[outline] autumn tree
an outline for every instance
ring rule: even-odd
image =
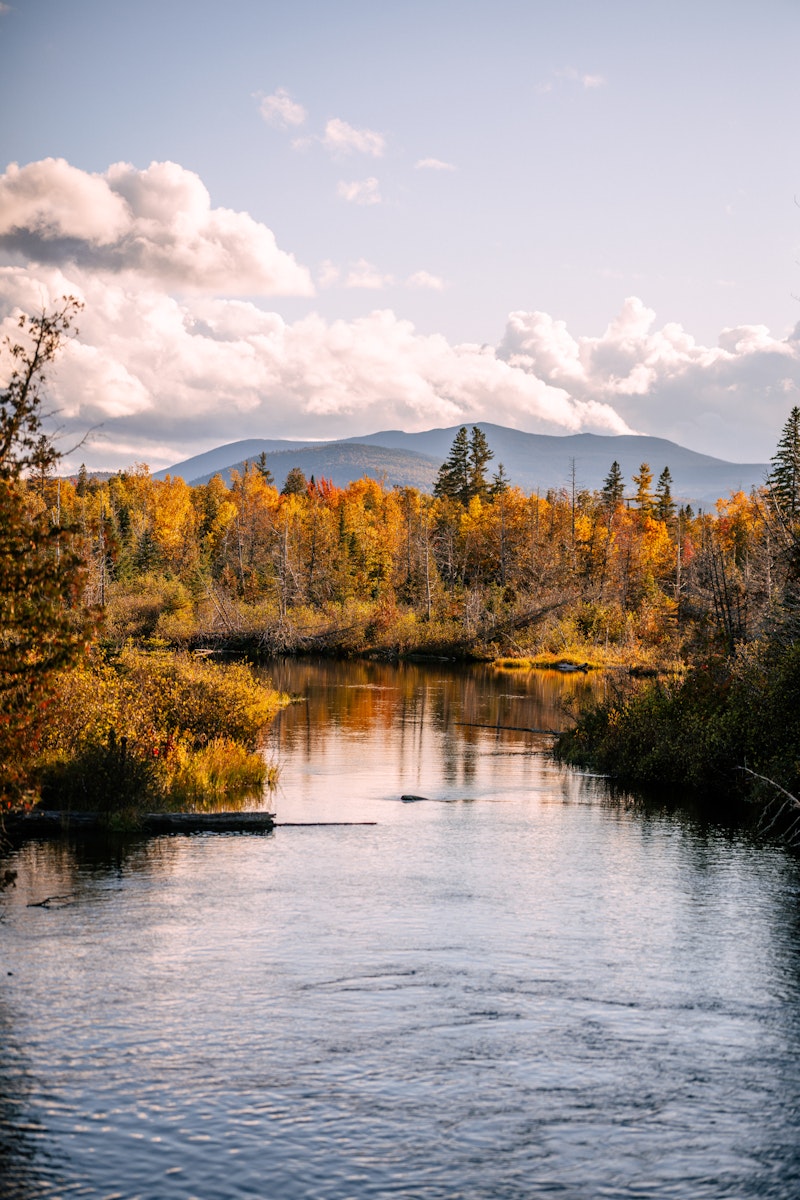
[[[70,531],[53,524],[46,509],[30,505],[25,477],[55,465],[60,455],[43,430],[43,391],[48,366],[54,361],[81,305],[69,296],[55,311],[18,317],[18,340],[6,339],[3,348],[9,380],[0,394],[0,796],[3,807],[11,807],[23,796],[27,785],[26,766],[41,724],[42,708],[56,670],[74,661],[82,651],[87,635],[86,621],[75,618],[70,609],[77,602],[82,586],[82,563],[71,542]]]
[[[644,462],[640,465],[639,474],[633,476],[633,481],[636,485],[635,502],[640,512],[647,514],[653,509],[653,497],[652,488],[653,476],[652,471],[648,463]]]

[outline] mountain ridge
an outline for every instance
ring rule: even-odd
[[[688,449],[666,439],[641,435],[607,435],[588,433],[559,435],[533,434],[487,422],[477,422],[494,453],[490,472],[502,463],[510,481],[528,491],[570,488],[573,480],[577,489],[595,490],[601,487],[613,461],[618,461],[630,491],[630,480],[644,461],[649,463],[655,478],[668,465],[673,479],[673,495],[682,502],[706,507],[732,491],[762,486],[770,466],[766,463],[734,463]],[[298,466],[307,476],[326,477],[341,487],[365,474],[393,486],[413,486],[430,491],[460,425],[412,433],[394,429],[325,442],[273,439],[247,439],[220,446],[155,473],[155,477],[178,476],[197,486],[219,473],[229,482],[231,470],[242,470],[245,461],[253,461],[263,452],[279,487],[291,467]]]

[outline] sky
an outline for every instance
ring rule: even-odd
[[[330,439],[393,429],[416,431],[484,419],[535,433],[653,434],[731,461],[768,461],[800,389],[800,159],[798,149],[800,6],[796,0],[674,0],[668,5],[641,0],[336,0],[138,0],[8,0],[0,8],[0,317],[9,335],[20,312],[48,310],[69,293],[84,302],[77,337],[64,348],[48,385],[66,466],[115,469],[146,461],[154,470],[239,437]]]

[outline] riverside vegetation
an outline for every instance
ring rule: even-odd
[[[4,503],[14,510],[4,528],[24,531],[28,606],[52,633],[50,659],[17,613],[4,612],[3,738],[16,747],[17,759],[5,752],[4,794],[10,799],[38,786],[77,798],[92,762],[124,763],[133,784],[136,769],[161,798],[204,789],[184,781],[193,754],[201,777],[214,753],[224,760],[232,737],[252,753],[256,729],[209,731],[181,725],[184,710],[137,712],[131,685],[144,706],[163,684],[169,662],[176,695],[195,672],[222,680],[223,668],[191,658],[196,651],[243,651],[252,656],[306,652],[395,657],[417,655],[478,657],[516,668],[559,662],[673,672],[671,680],[621,687],[604,706],[583,716],[558,750],[565,757],[634,778],[729,779],[731,765],[761,768],[787,787],[797,786],[797,746],[787,718],[761,730],[745,697],[757,689],[762,719],[785,706],[795,650],[794,606],[800,572],[800,412],[793,410],[764,490],[720,499],[713,512],[695,512],[674,502],[667,463],[656,480],[647,462],[628,486],[614,462],[601,490],[589,493],[574,486],[527,495],[508,481],[479,428],[460,429],[431,495],[363,478],[343,488],[293,469],[279,489],[262,460],[193,488],[179,478],[154,479],[144,465],[106,477],[57,478],[55,454],[38,427],[38,380],[66,332],[75,307],[67,303],[60,314],[27,320],[26,332],[51,336],[42,363],[18,346],[17,373],[3,399],[2,414],[24,413],[6,442],[18,452],[0,456]],[[93,691],[108,700],[78,730],[66,717]],[[242,666],[230,687],[258,688]],[[52,592],[41,597],[34,579],[47,576]],[[276,699],[263,694],[262,716]],[[733,762],[747,745],[748,763]]]
[[[256,678],[246,665],[208,662],[162,644],[116,645],[107,638],[104,607],[91,592],[91,539],[60,502],[62,484],[56,483],[54,510],[45,501],[59,453],[42,431],[42,396],[46,373],[81,306],[68,297],[57,311],[19,318],[19,340],[5,342],[8,384],[0,396],[0,812],[28,806],[41,798],[48,806],[100,811],[127,824],[148,807],[199,809],[224,799],[226,807],[246,803],[275,777],[259,748],[261,732],[286,699]]]

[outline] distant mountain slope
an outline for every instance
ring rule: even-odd
[[[673,479],[673,494],[686,501],[705,506],[734,490],[745,490],[762,485],[769,466],[763,463],[732,463],[693,451],[665,439],[638,435],[599,435],[587,433],[572,435],[545,435],[528,433],[485,422],[478,422],[494,454],[490,472],[502,462],[509,478],[527,491],[571,486],[573,459],[576,487],[592,490],[600,487],[613,461],[619,462],[628,490],[633,491],[632,478],[643,462],[648,462],[656,480],[664,466],[669,466]],[[441,462],[446,457],[459,426],[412,434],[391,430],[348,440],[364,444],[411,449],[424,453]]]
[[[154,478],[163,479],[168,475],[180,477],[189,482],[207,474],[210,479],[213,474],[224,471],[235,463],[247,460],[254,461],[263,452],[289,450],[306,446],[307,442],[270,439],[249,439],[227,444],[182,461],[169,468],[154,473]]]
[[[577,489],[599,489],[614,459],[619,462],[628,491],[633,491],[632,476],[648,461],[656,480],[664,466],[669,466],[673,479],[673,494],[682,501],[707,508],[719,497],[741,488],[746,491],[763,483],[769,466],[763,463],[731,463],[687,449],[665,439],[631,435],[552,435],[532,434],[481,421],[480,425],[495,455],[489,469],[494,472],[501,461],[510,480],[527,491],[540,491],[571,486],[573,460]],[[254,461],[263,450],[279,488],[291,466],[299,466],[306,475],[325,476],[341,487],[363,475],[386,480],[387,486],[408,485],[430,491],[440,464],[446,458],[459,426],[414,433],[390,430],[334,442],[313,443],[260,439],[235,442],[184,461],[156,475],[162,479],[168,472],[199,485],[219,472],[228,479],[231,468],[240,469],[245,459]]]
[[[265,451],[267,465],[278,487],[282,487],[290,468],[299,467],[307,477],[325,478],[342,487],[364,476],[385,481],[387,486],[413,486],[424,491],[432,490],[440,462],[412,450],[387,448],[380,446],[364,446],[347,442],[337,442],[276,451]],[[221,471],[213,471],[189,481],[197,485],[207,482],[217,472],[229,483],[232,469],[242,471],[244,464],[242,460]]]

